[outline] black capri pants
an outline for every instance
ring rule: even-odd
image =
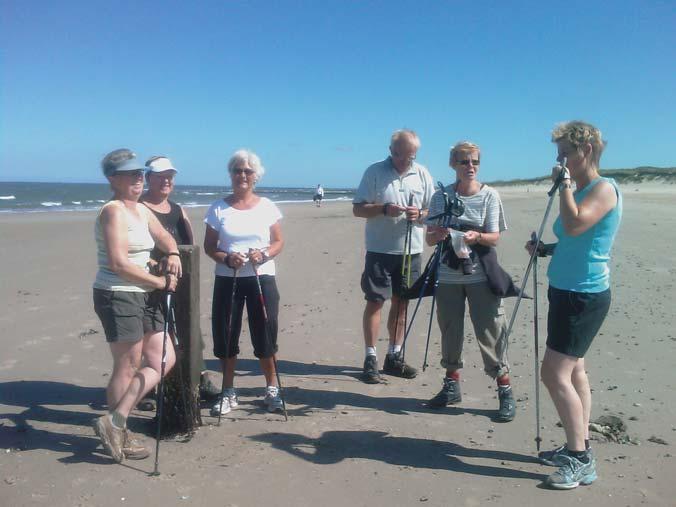
[[[260,282],[265,302],[265,308],[267,312],[267,329],[255,276],[239,277],[236,280],[234,307],[231,312],[232,291],[234,277],[215,276],[212,307],[212,332],[214,349],[213,354],[220,359],[234,357],[240,353],[239,343],[245,302],[246,304],[249,328],[255,357],[259,358],[270,358],[278,351],[277,342],[279,302],[279,295],[274,276],[268,275],[259,275]],[[232,315],[232,322],[231,327],[229,320]]]

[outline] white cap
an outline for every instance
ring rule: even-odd
[[[145,164],[148,172],[157,173],[168,171],[173,171],[177,173],[178,171],[173,165],[169,158],[162,156],[157,156],[149,159]]]

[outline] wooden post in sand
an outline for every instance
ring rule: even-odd
[[[202,366],[202,341],[199,321],[200,317],[199,269],[200,251],[199,246],[179,246],[183,272],[183,276],[179,282],[176,294],[173,295],[177,335],[179,344],[176,349],[177,363],[173,369],[167,376],[165,386],[165,395],[161,427],[163,435],[191,433],[202,424],[200,410],[199,385]]]

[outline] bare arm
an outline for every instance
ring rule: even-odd
[[[353,206],[353,213],[355,217],[366,218],[371,218],[383,215],[391,217],[397,217],[407,210],[407,208],[391,203],[380,204],[372,203],[355,203]]]
[[[566,233],[571,236],[578,236],[582,234],[599,222],[605,215],[617,205],[617,197],[614,186],[604,180],[595,185],[586,197],[579,204],[575,203],[572,190],[564,187],[559,190],[560,196],[560,214],[561,222]]]
[[[473,231],[469,230],[464,235],[465,244],[470,245],[476,245],[478,244],[491,247],[496,247],[498,243],[500,236],[500,232],[494,232],[490,233]]]
[[[156,289],[162,289],[166,287],[170,290],[175,290],[177,279],[174,275],[162,276],[152,275],[129,261],[128,254],[127,219],[122,210],[114,205],[107,205],[101,213],[100,218],[109,263],[108,267],[120,277],[132,283],[136,283],[152,287]]]
[[[205,232],[205,236],[203,245],[205,253],[217,263],[220,264],[226,264],[226,260],[229,255],[224,251],[218,249],[218,232],[210,226],[206,224]]]

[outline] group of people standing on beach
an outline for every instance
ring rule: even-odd
[[[441,390],[428,401],[429,408],[438,409],[461,402],[460,371],[463,366],[464,320],[466,301],[486,372],[496,382],[499,404],[494,420],[507,423],[515,418],[516,408],[509,372],[503,298],[519,293],[498,262],[494,251],[507,224],[499,192],[476,179],[481,163],[481,147],[469,141],[458,142],[450,151],[449,163],[455,182],[436,191],[428,170],[415,161],[421,141],[413,130],[397,130],[390,139],[390,156],[366,169],[353,200],[353,215],[366,219],[366,257],[360,285],[364,293],[363,334],[365,347],[362,380],[367,383],[381,382],[376,347],[384,302],[391,301],[386,327],[390,338],[381,373],[412,379],[418,371],[406,363],[403,352],[409,288],[421,275],[422,244],[443,246],[432,285],[438,305],[437,318],[442,337],[441,364],[445,369]],[[94,429],[114,461],[146,458],[150,451],[127,429],[126,419],[142,397],[159,383],[164,317],[160,293],[175,290],[182,272],[178,244],[192,244],[192,228],[183,210],[169,199],[176,170],[167,157],[152,157],[142,167],[131,150],[123,149],[106,154],[101,165],[114,194],[97,215],[96,230],[99,269],[94,286],[94,303],[113,356],[113,371],[107,390],[109,412],[95,421]],[[570,489],[596,480],[596,461],[588,441],[591,395],[583,358],[609,310],[610,300],[608,259],[622,213],[622,198],[615,181],[599,175],[599,160],[605,145],[599,130],[590,124],[576,121],[559,124],[551,135],[559,150],[551,178],[559,183],[560,214],[552,228],[559,242],[547,245],[531,240],[525,246],[530,255],[553,256],[549,266],[549,303],[547,348],[542,364],[542,378],[554,402],[566,434],[566,444],[538,455],[541,462],[558,468],[545,482],[555,489]],[[279,302],[274,259],[284,248],[279,207],[254,191],[265,170],[257,154],[239,149],[227,162],[232,192],[212,204],[205,216],[204,251],[215,263],[212,315],[213,354],[220,360],[223,376],[222,389],[204,386],[205,397],[216,398],[210,413],[220,416],[239,406],[234,380],[243,312],[246,305],[254,355],[259,359],[266,383],[265,405],[270,412],[285,410],[276,365]],[[149,184],[157,177],[160,190],[143,193],[144,171]],[[170,339],[167,344],[166,371],[175,363],[175,355]],[[456,207],[450,214],[449,201]]]

